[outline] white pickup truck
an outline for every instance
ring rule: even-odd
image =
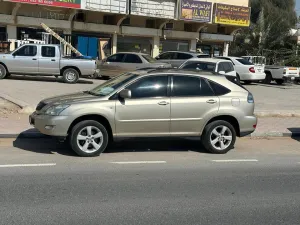
[[[80,77],[88,76],[92,76],[98,73],[96,61],[91,59],[77,58],[67,57],[63,57],[61,52],[60,45],[48,45],[30,44],[26,44],[21,46],[17,49],[11,53],[5,54],[0,54],[0,80],[11,74],[29,75],[40,76],[47,76],[51,75],[57,77],[62,75],[64,82],[69,83],[76,83]]]
[[[270,66],[266,65],[265,68],[266,77],[264,83],[269,84],[274,80],[276,83],[280,85],[288,81],[299,82],[300,80],[299,71],[300,73],[299,68],[293,67],[275,66]]]

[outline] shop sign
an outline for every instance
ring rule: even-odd
[[[81,0],[5,0],[7,1],[23,3],[33,4],[42,5],[53,6],[69,8],[81,8]]]
[[[181,2],[180,15],[180,19],[184,20],[188,20],[200,22],[210,22],[211,20],[212,7],[212,3],[210,2],[206,2],[194,0],[182,0]]]
[[[221,4],[216,3],[215,7],[215,11],[214,22],[218,24],[231,25],[242,26],[246,27],[250,26],[250,20],[251,8],[249,7],[244,7],[231,5]]]

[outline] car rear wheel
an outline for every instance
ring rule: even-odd
[[[240,77],[238,73],[236,76],[237,83],[241,84],[240,83]]]
[[[227,122],[222,120],[218,120],[210,123],[205,127],[202,137],[202,143],[206,150],[212,153],[217,154],[224,154],[231,150],[234,146],[236,139],[236,132],[234,128],[231,124]]]
[[[109,138],[107,130],[103,125],[96,121],[90,120],[86,120],[88,121],[83,121],[74,126],[71,132],[70,137],[70,144],[72,148],[79,156],[86,157],[91,157],[100,155],[106,148],[108,144]]]
[[[65,69],[63,72],[63,79],[65,83],[76,83],[79,79],[79,74],[77,70],[73,68],[67,68],[69,69]]]
[[[263,82],[265,84],[270,84],[272,81],[272,75],[268,72],[267,71],[266,76]]]
[[[0,79],[4,79],[7,75],[7,71],[4,65],[0,64]]]
[[[253,82],[251,81],[247,80],[249,81],[245,81],[243,82],[247,85],[249,85]]]

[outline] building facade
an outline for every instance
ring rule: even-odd
[[[100,40],[108,40],[104,50],[107,55],[121,51],[135,51],[148,53],[155,57],[161,52],[169,50],[199,51],[213,55],[227,55],[229,43],[233,40],[233,35],[236,30],[242,27],[249,26],[250,22],[250,15],[249,0],[210,0],[206,1],[188,0],[1,0],[0,5],[0,39],[17,43],[23,43],[22,41],[49,41],[49,37],[39,25],[43,22],[68,40],[85,55],[99,56]],[[10,45],[11,51],[17,45]],[[50,37],[51,43],[56,41]]]

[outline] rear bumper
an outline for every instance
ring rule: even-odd
[[[283,77],[283,79],[285,83],[294,82],[299,82],[300,81],[300,77],[290,76],[288,77]]]
[[[238,136],[242,137],[246,136],[254,132],[256,128],[257,124],[257,117],[255,116],[246,116],[241,120],[239,121],[240,127],[240,135]]]
[[[266,78],[266,74],[264,73],[248,73],[240,75],[240,78],[243,82],[243,80],[250,81],[255,81],[264,80]]]

